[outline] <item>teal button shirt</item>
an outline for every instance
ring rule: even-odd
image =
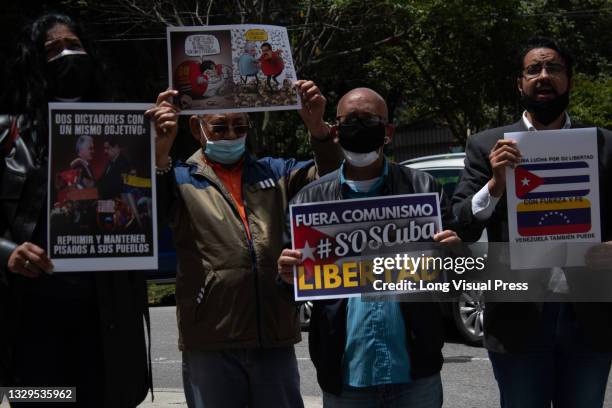
[[[407,348],[405,323],[398,303],[391,301],[365,301],[360,298],[349,298],[347,306],[347,320],[346,324],[347,334],[344,352],[344,384],[355,387],[366,387],[385,384],[410,383],[410,361]],[[343,198],[355,198],[374,197],[379,195],[385,178],[388,173],[388,164],[385,158],[383,173],[379,180],[372,186],[368,192],[361,192],[353,190],[344,177],[344,163],[340,169],[340,183],[345,185]]]

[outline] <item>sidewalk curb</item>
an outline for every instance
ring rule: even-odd
[[[154,390],[155,401],[151,403],[151,396],[149,392],[146,399],[137,407],[141,408],[159,408],[172,406],[177,407],[187,407],[183,390],[184,389],[174,389],[160,388]],[[315,396],[303,396],[305,408],[322,408],[322,404],[321,397]]]

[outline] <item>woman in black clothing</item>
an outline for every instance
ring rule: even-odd
[[[18,56],[10,70],[9,86],[3,98],[7,114],[0,115],[0,304],[0,323],[3,333],[0,337],[0,381],[10,386],[76,386],[77,407],[135,407],[144,399],[151,384],[150,359],[147,352],[143,323],[148,317],[145,280],[142,272],[53,273],[53,265],[45,253],[48,216],[46,211],[48,166],[48,101],[102,101],[100,66],[93,47],[86,34],[70,17],[58,14],[46,14],[29,26],[18,48]]]

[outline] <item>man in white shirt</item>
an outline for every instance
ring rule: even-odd
[[[503,408],[532,408],[553,407],[581,408],[602,407],[612,356],[612,304],[598,303],[487,303],[484,316],[485,344],[488,350],[500,392],[500,401]],[[519,163],[521,155],[514,141],[504,140],[504,132],[533,131],[536,138],[536,131],[582,127],[572,122],[566,111],[572,84],[572,57],[550,39],[535,38],[528,41],[519,56],[519,70],[517,85],[525,111],[519,121],[508,126],[487,130],[469,138],[466,148],[465,168],[452,201],[457,223],[457,232],[464,241],[477,241],[485,227],[490,242],[508,242],[508,229],[505,170]],[[598,151],[600,167],[600,204],[602,209],[609,208],[612,203],[612,190],[607,187],[612,176],[612,132],[598,128]],[[563,293],[567,288],[563,271],[557,267],[550,272],[549,290]],[[604,216],[600,221],[603,240],[612,240],[612,221]]]

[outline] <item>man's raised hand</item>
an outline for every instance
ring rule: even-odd
[[[170,98],[178,95],[178,91],[170,89],[159,94],[155,106],[145,112],[145,116],[153,120],[156,132],[155,145],[156,166],[159,168],[166,168],[170,165],[168,159],[170,150],[176,137],[178,129],[178,115],[179,109],[169,101]]]
[[[313,137],[318,139],[322,139],[328,136],[329,128],[325,123],[323,119],[326,105],[326,99],[321,93],[319,89],[313,81],[307,80],[297,80],[294,85],[302,102],[302,108],[298,112]]]
[[[495,145],[492,149],[489,155],[489,161],[492,169],[493,175],[488,184],[490,194],[495,197],[500,197],[504,192],[506,187],[505,170],[507,166],[513,168],[520,163],[521,154],[516,145],[516,141],[503,139],[497,141]]]

